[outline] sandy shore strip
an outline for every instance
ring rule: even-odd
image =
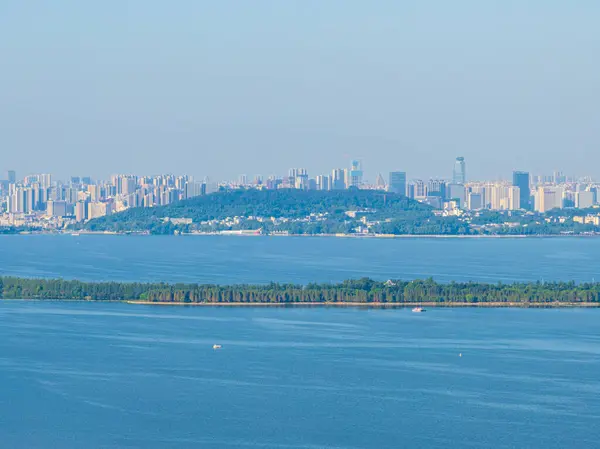
[[[600,307],[600,303],[584,302],[578,302],[562,303],[558,302],[540,303],[496,302],[469,303],[465,302],[441,303],[432,302],[412,303],[384,303],[342,302],[302,302],[280,303],[258,303],[232,302],[228,303],[224,302],[220,303],[208,302],[161,302],[130,300],[125,300],[124,303],[142,305],[177,306],[232,307],[360,307],[383,308],[411,308],[415,307],[446,308],[463,308],[467,307],[474,308],[553,308],[596,308]]]

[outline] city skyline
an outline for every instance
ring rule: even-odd
[[[483,182],[488,181],[499,182],[512,180],[516,172],[528,173],[532,177],[538,177],[548,180],[557,176],[574,181],[581,180],[594,181],[600,177],[595,177],[587,173],[568,173],[563,170],[556,168],[547,172],[520,167],[516,167],[507,172],[491,178],[479,176],[472,176],[471,161],[462,156],[458,156],[447,160],[446,173],[440,174],[426,173],[426,171],[418,171],[424,175],[415,174],[407,170],[399,164],[398,166],[387,164],[386,170],[374,172],[364,169],[363,159],[354,159],[343,161],[331,167],[320,170],[312,170],[300,164],[296,165],[306,172],[310,178],[322,175],[329,175],[332,169],[350,169],[353,162],[357,162],[361,169],[361,181],[376,186],[378,177],[382,176],[387,182],[391,172],[404,172],[406,176],[406,181],[417,180],[441,179],[449,181],[463,183],[468,181],[475,182]],[[95,181],[104,181],[118,175],[155,176],[171,175],[176,176],[186,176],[198,181],[208,180],[219,183],[238,183],[243,176],[250,182],[258,178],[265,180],[284,177],[285,173],[299,168],[282,168],[274,173],[252,173],[248,172],[232,173],[230,177],[219,178],[208,173],[198,175],[189,171],[177,172],[164,171],[152,172],[115,170],[105,175],[99,176],[90,175],[90,170],[78,170],[74,173],[69,173],[65,176],[61,176],[49,170],[32,171],[20,171],[12,167],[8,168],[0,165],[0,180],[10,181],[9,173],[21,180],[28,176],[34,176],[49,172],[54,179],[66,183],[73,177],[87,177]],[[459,160],[463,170],[462,177],[458,180],[456,171]]]
[[[451,178],[409,179],[406,171],[390,171],[387,180],[379,173],[375,184],[365,181],[361,160],[352,160],[347,168],[334,168],[325,173],[315,175],[301,167],[289,168],[287,175],[269,177],[240,175],[237,181],[218,182],[207,178],[199,179],[186,175],[148,175],[118,174],[104,180],[95,180],[90,177],[73,176],[68,181],[56,180],[48,172],[19,177],[15,170],[8,170],[4,180],[0,180],[0,224],[9,225],[28,223],[32,226],[49,226],[59,228],[133,208],[144,208],[168,205],[178,201],[212,193],[222,187],[234,189],[251,187],[270,190],[285,189],[333,191],[355,189],[369,189],[390,192],[401,195],[454,215],[470,211],[486,210],[505,211],[536,211],[541,213],[566,207],[585,209],[598,204],[600,185],[590,180],[575,181],[557,170],[553,175],[533,176],[528,172],[516,170],[512,172],[512,180],[468,180],[467,160],[462,156],[457,156],[454,161]]]

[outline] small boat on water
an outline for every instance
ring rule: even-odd
[[[412,312],[417,313],[425,312],[427,310],[421,307],[416,307],[412,309]]]
[[[214,344],[213,347],[214,350],[221,349],[222,347],[222,345],[216,344]]]

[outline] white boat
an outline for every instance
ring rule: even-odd
[[[426,310],[424,308],[420,307],[416,307],[412,309],[412,312],[417,313],[425,312]]]
[[[221,349],[222,347],[222,346],[218,344],[214,344],[213,347],[214,350]]]

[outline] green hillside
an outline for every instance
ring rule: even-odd
[[[202,226],[202,222],[219,221],[234,217],[252,217],[273,218],[282,223],[275,224],[248,219],[236,225],[236,229],[263,229],[315,234],[324,233],[351,232],[359,223],[360,216],[365,215],[371,220],[385,221],[391,219],[395,222],[399,220],[403,223],[422,223],[434,218],[430,207],[402,196],[386,192],[365,190],[325,191],[305,191],[292,189],[268,190],[253,190],[223,191],[155,208],[133,208],[123,212],[92,220],[84,225],[84,229],[92,231],[147,231],[159,234],[169,234],[179,230],[185,232],[192,230],[220,230],[233,228],[225,223],[215,223]],[[165,219],[187,218],[193,220],[193,225],[175,225]],[[359,211],[356,217],[350,217],[347,212]]]

